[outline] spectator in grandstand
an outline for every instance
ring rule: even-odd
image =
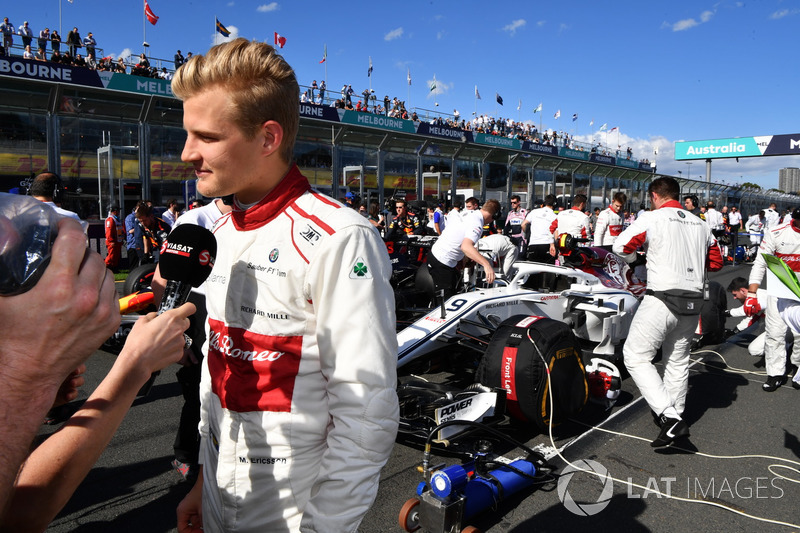
[[[61,64],[68,65],[72,65],[73,63],[73,59],[69,51],[69,50],[62,55],[61,56]]]
[[[174,56],[174,64],[176,71],[185,61],[185,59],[181,52],[181,50],[177,50],[176,54]]]
[[[326,89],[326,85],[325,80],[320,81],[319,92],[319,102],[321,105],[324,104],[324,100]]]
[[[86,38],[83,39],[83,43],[86,50],[86,56],[88,60],[89,65],[93,67],[96,62],[96,47],[97,43],[94,37],[92,32],[89,32]]]
[[[44,52],[46,51],[48,41],[50,40],[50,32],[49,28],[45,28],[45,29],[40,31],[37,43],[39,48]]]
[[[75,66],[82,67],[86,67],[91,65],[87,65],[87,61],[84,59],[80,53],[78,53],[73,61],[73,65]]]
[[[310,88],[311,92],[311,101],[314,102],[316,97],[316,93],[318,89],[317,81],[313,80]]]
[[[58,50],[54,50],[51,56],[50,61],[54,63],[61,63],[61,56]]]
[[[10,23],[9,18],[5,17],[2,25],[0,25],[0,32],[3,36],[3,43],[4,55],[10,56],[11,48],[13,44],[13,36],[16,32],[14,27],[12,23]]]
[[[68,34],[66,42],[68,46],[69,50],[69,54],[71,57],[75,57],[78,48],[82,47],[83,43],[79,32],[77,27],[74,27]]]
[[[45,49],[39,48],[35,54],[34,59],[38,61],[47,61],[46,54],[44,50]]]
[[[29,44],[24,47],[23,57],[24,59],[28,59],[32,60],[34,59],[34,55]]]
[[[123,73],[127,73],[127,68],[125,64],[123,57],[119,57],[116,63],[116,68],[117,72]]]
[[[346,103],[349,108],[352,108],[352,97],[354,93],[354,90],[353,90],[351,85],[347,85],[347,87],[345,93],[345,97]]]
[[[57,30],[53,30],[50,36],[51,48],[54,52],[60,52],[61,37]]]
[[[23,25],[18,29],[18,34],[21,36],[23,48],[32,46],[33,32],[29,26],[28,21],[24,21]]]

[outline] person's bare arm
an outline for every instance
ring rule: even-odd
[[[74,491],[90,470],[112,437],[134,400],[138,391],[152,373],[177,361],[183,353],[184,340],[183,333],[189,325],[188,316],[196,311],[194,305],[189,303],[159,315],[151,313],[136,322],[121,352],[109,373],[80,409],[59,430],[33,451],[20,470],[9,507],[14,509],[0,523],[0,529],[12,531],[28,530],[43,531],[69,499]]]
[[[486,281],[490,284],[494,282],[495,276],[494,270],[491,263],[482,255],[478,251],[471,239],[467,238],[462,241],[461,248],[462,252],[470,259],[483,266],[486,277]]]
[[[0,321],[3,325],[4,336],[0,351],[0,423],[4,433],[3,444],[0,448],[0,511],[4,510],[20,465],[29,452],[29,447],[47,411],[52,407],[58,391],[69,374],[81,365],[119,326],[120,318],[113,277],[98,254],[87,249],[84,234],[79,222],[63,217],[59,222],[59,232],[52,247],[50,263],[37,284],[29,291],[20,295],[0,297]]]

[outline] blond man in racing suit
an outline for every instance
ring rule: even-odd
[[[311,189],[308,181],[291,161],[299,121],[298,86],[293,70],[270,45],[240,38],[212,48],[205,56],[194,56],[179,69],[172,83],[174,94],[183,101],[186,142],[181,159],[194,164],[198,191],[205,196],[233,196],[233,211],[219,219],[214,229],[219,251],[206,287],[208,318],[201,388],[201,469],[197,483],[178,507],[178,531],[235,532],[354,532],[376,496],[380,472],[393,447],[398,421],[396,386],[397,351],[393,294],[389,282],[391,268],[385,247],[366,217]]]

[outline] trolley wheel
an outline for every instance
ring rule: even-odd
[[[482,533],[481,530],[480,530],[473,526],[468,526],[461,530],[461,533]]]
[[[399,524],[403,531],[410,532],[420,529],[418,508],[420,501],[417,497],[407,500],[401,508],[399,515]]]

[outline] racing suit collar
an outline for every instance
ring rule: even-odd
[[[681,205],[677,200],[670,200],[661,205],[659,209],[671,207],[672,208],[684,209],[685,206]]]
[[[237,230],[252,230],[267,224],[288,207],[298,198],[311,188],[309,182],[300,172],[296,164],[293,164],[289,171],[273,190],[255,205],[247,209],[240,209],[235,206],[231,214],[231,218]]]

